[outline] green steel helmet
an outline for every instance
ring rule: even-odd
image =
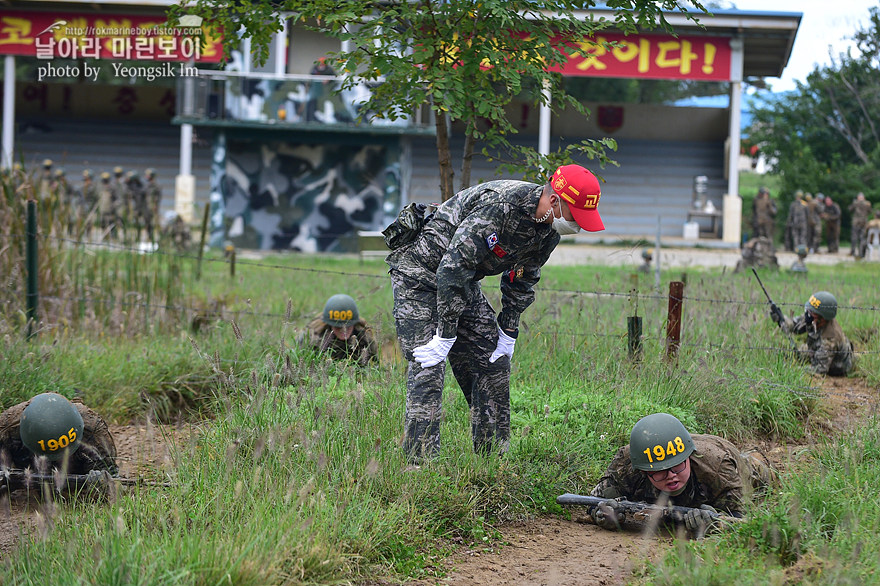
[[[355,300],[351,297],[345,294],[337,294],[330,297],[327,301],[324,308],[322,317],[323,321],[329,325],[336,327],[346,327],[352,325],[358,321],[359,315]]]
[[[653,250],[649,248],[644,248],[646,249],[643,249],[641,254],[642,258],[647,259],[651,259],[653,256]]]
[[[809,298],[805,304],[805,311],[810,311],[819,315],[829,321],[835,318],[838,306],[836,298],[829,291],[820,291],[815,293]]]
[[[42,161],[42,166],[45,168],[49,168],[53,165],[53,161],[52,160],[47,158]]]
[[[799,244],[796,249],[796,254],[800,257],[805,257],[808,255],[808,251],[806,245],[802,244]]]
[[[59,168],[55,170],[54,175],[57,177],[63,177],[67,174],[63,168]]]
[[[89,169],[85,169],[87,170],[83,170],[82,175],[84,179],[86,178],[91,179],[93,176],[93,172]]]
[[[74,453],[80,447],[84,426],[83,420],[78,410],[69,400],[55,393],[44,393],[34,397],[23,411],[19,426],[20,437],[25,446],[36,455],[42,455],[53,461],[61,460],[65,455]]]
[[[664,470],[674,467],[683,462],[693,453],[695,448],[691,436],[680,421],[674,416],[664,413],[655,413],[642,418],[633,427],[630,437],[630,457],[632,465],[635,469],[646,471],[657,471]]]
[[[145,177],[149,178],[148,179],[153,177],[154,175],[155,177],[155,170],[152,168],[147,168],[144,172]]]
[[[123,174],[124,170],[121,166],[117,166],[113,168],[113,172],[115,175],[120,176]]]

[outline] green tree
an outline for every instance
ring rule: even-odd
[[[393,119],[408,115],[426,103],[435,115],[441,190],[444,201],[454,194],[452,160],[449,146],[448,123],[458,121],[466,128],[461,183],[465,187],[470,183],[470,162],[478,140],[509,155],[507,168],[519,170],[531,178],[544,177],[560,163],[569,162],[574,152],[598,161],[602,168],[611,161],[605,149],[616,150],[616,142],[609,138],[584,141],[543,157],[533,149],[513,146],[507,137],[517,132],[504,110],[514,98],[524,97],[534,104],[549,104],[555,109],[571,107],[587,116],[584,106],[565,90],[562,76],[552,70],[575,52],[590,50],[583,42],[600,30],[614,28],[629,33],[661,27],[671,31],[662,11],[681,11],[694,19],[694,14],[674,0],[612,0],[606,4],[615,11],[613,19],[599,18],[585,10],[595,6],[595,1],[559,0],[417,0],[413,1],[331,0],[199,0],[184,2],[171,9],[171,18],[196,13],[226,31],[236,31],[248,38],[258,59],[265,61],[274,32],[279,31],[282,13],[312,29],[350,43],[354,49],[334,54],[336,70],[349,74],[343,88],[364,82],[378,82],[364,110]],[[239,38],[227,33],[225,47],[227,57]],[[691,2],[694,11],[704,11],[701,3]]]
[[[749,141],[760,145],[761,151],[769,160],[771,173],[781,175],[783,192],[790,202],[795,190],[831,195],[842,208],[844,215],[842,224],[845,233],[849,226],[847,206],[857,192],[863,191],[870,200],[880,202],[880,80],[880,8],[872,7],[869,26],[855,33],[856,50],[841,55],[829,65],[815,68],[804,83],[798,82],[795,90],[785,94],[764,97],[754,104],[753,121],[748,130]]]

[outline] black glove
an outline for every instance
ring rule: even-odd
[[[684,517],[684,523],[687,530],[696,537],[699,538],[703,536],[711,526],[714,520],[714,516],[717,515],[717,511],[709,505],[705,504],[697,508],[693,508],[686,513]]]
[[[779,307],[775,304],[771,304],[770,309],[770,317],[775,323],[781,327],[784,321],[784,317]]]
[[[591,518],[596,525],[605,529],[612,530],[616,530],[620,528],[619,517],[619,505],[618,501],[611,499],[607,499],[598,505],[591,513]]]

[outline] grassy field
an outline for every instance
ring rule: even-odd
[[[0,584],[303,584],[356,582],[382,574],[397,579],[432,576],[454,543],[491,543],[501,522],[561,511],[554,498],[563,492],[588,492],[637,419],[659,410],[677,415],[692,432],[721,434],[742,446],[770,437],[783,442],[800,441],[819,406],[815,382],[787,356],[787,340],[767,317],[766,303],[750,272],[734,274],[717,270],[664,273],[662,291],[653,291],[653,277],[640,283],[637,314],[643,318],[643,358],[636,363],[627,359],[627,317],[634,314],[629,270],[606,267],[546,267],[534,305],[524,314],[511,376],[512,442],[505,458],[473,455],[467,406],[450,373],[445,391],[441,454],[418,472],[407,471],[401,448],[406,366],[395,351],[390,284],[382,261],[289,254],[238,262],[234,279],[224,258],[209,254],[196,281],[195,255],[140,255],[114,248],[85,249],[44,234],[41,281],[59,283],[45,301],[38,335],[24,340],[22,274],[8,273],[0,319],[0,408],[47,390],[78,396],[113,422],[150,416],[201,421],[198,440],[178,447],[172,487],[139,489],[109,504],[73,502],[58,506],[46,530],[25,537],[24,546],[0,563]],[[814,447],[806,469],[786,472],[766,499],[748,505],[749,521],[727,533],[698,542],[682,542],[639,579],[656,584],[782,583],[797,570],[808,583],[879,583],[877,487],[880,481],[880,426],[872,419],[852,434]],[[812,291],[830,288],[841,302],[840,321],[859,351],[857,376],[880,383],[880,341],[876,305],[876,267],[866,263],[811,268],[808,276],[767,272],[760,276],[786,314],[798,314]],[[332,361],[294,344],[297,331],[337,292],[352,294],[385,349],[381,363],[364,370]],[[665,340],[668,281],[686,278],[681,348],[675,360],[666,359]],[[499,308],[496,278],[484,280],[486,296]],[[8,258],[16,247],[7,245],[0,253]]]

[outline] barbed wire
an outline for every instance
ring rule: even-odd
[[[125,251],[142,255],[159,255],[179,259],[228,264],[234,261],[226,258],[199,257],[195,255],[176,253],[158,250],[148,251],[126,245],[109,242],[90,242],[62,237],[40,234],[43,239],[64,242],[84,247],[99,247],[111,250]],[[534,291],[599,298],[604,297],[636,298],[642,300],[667,301],[671,295],[658,293],[647,294],[634,291],[621,292],[609,291],[581,290],[547,287],[537,285]],[[387,280],[387,274],[362,273],[305,267],[300,267],[252,261],[245,259],[236,259],[236,265],[277,270],[299,271],[320,274],[329,274],[350,277],[363,277]],[[698,297],[685,295],[680,299],[684,301],[745,306],[766,306],[768,301],[761,299],[756,301],[736,299],[719,299],[708,297]],[[880,311],[880,307],[874,305],[868,306],[838,305],[838,309],[862,311]],[[797,308],[803,307],[801,303],[777,302],[777,306]]]

